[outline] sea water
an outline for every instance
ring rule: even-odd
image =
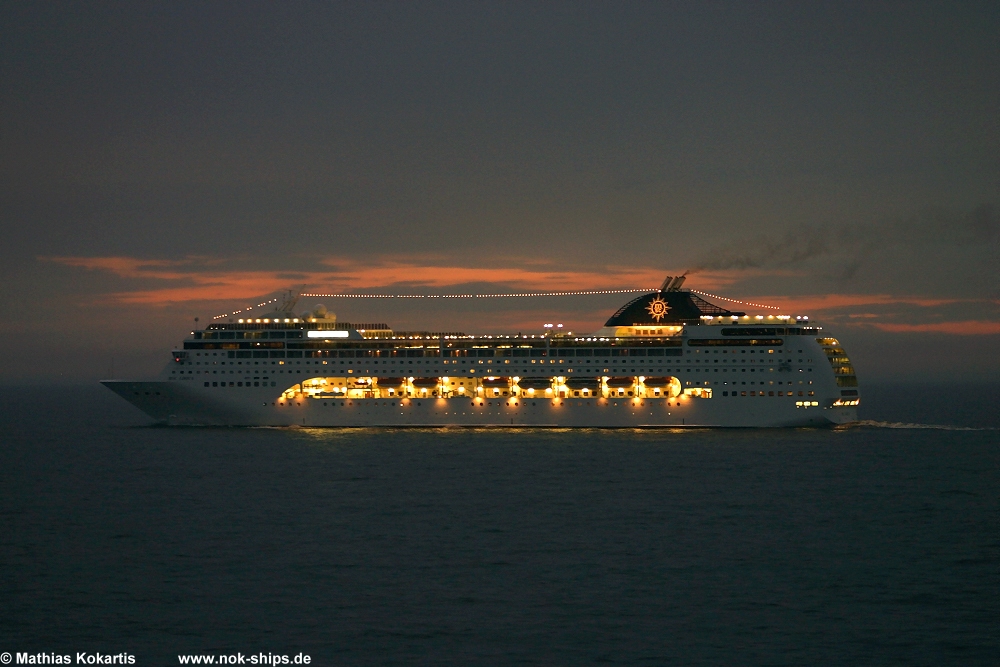
[[[313,665],[869,665],[996,665],[1000,655],[1000,390],[997,385],[867,387],[861,425],[837,429],[601,430],[162,428],[101,387],[3,390],[0,394],[0,652],[130,654],[138,665],[178,665],[178,655],[309,655]]]

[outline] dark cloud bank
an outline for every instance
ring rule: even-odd
[[[438,254],[447,262],[488,266],[543,260],[604,270],[615,287],[614,265],[744,273],[726,295],[889,294],[974,300],[961,311],[880,312],[896,321],[1000,319],[982,300],[999,300],[997,213],[1000,196],[1000,6],[996,2],[930,3],[467,3],[155,3],[0,4],[0,275],[4,333],[19,340],[20,352],[0,370],[0,380],[95,379],[106,372],[109,358],[134,357],[133,374],[155,372],[195,314],[192,303],[145,309],[108,302],[108,295],[137,288],[139,281],[35,260],[39,257],[133,257],[174,261],[197,255],[282,272],[286,288],[319,257],[347,255],[361,262],[383,254]],[[892,335],[852,322],[837,323],[863,377],[914,374],[930,367],[941,375],[993,377],[1000,371],[996,336]],[[599,326],[612,302],[567,303],[580,321]],[[467,316],[472,324],[504,314],[422,313],[423,320]],[[383,316],[340,304],[350,317]]]

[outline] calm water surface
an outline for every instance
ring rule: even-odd
[[[866,392],[866,425],[840,430],[697,430],[693,431],[201,429],[149,428],[142,416],[103,388],[0,391],[0,651],[132,652],[140,665],[176,665],[179,653],[308,653],[318,665],[545,665],[626,664],[787,665],[828,664],[996,665],[1000,654],[1000,462],[999,387],[958,388],[942,403],[940,388],[874,387]]]

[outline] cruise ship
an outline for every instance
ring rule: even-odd
[[[221,319],[189,334],[155,380],[105,380],[103,384],[161,424],[178,425],[350,427],[469,426],[542,427],[812,427],[856,422],[860,393],[855,371],[842,345],[805,316],[751,315],[722,308],[683,286],[685,276],[667,277],[661,288],[629,300],[594,333],[581,335],[552,328],[535,335],[467,335],[459,332],[395,331],[384,323],[342,323],[322,306],[296,315],[297,297],[290,294],[272,313]]]

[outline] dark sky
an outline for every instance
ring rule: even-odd
[[[665,274],[692,269],[689,287],[779,305],[824,321],[848,346],[862,379],[952,377],[996,379],[1000,357],[1000,4],[985,3],[583,3],[296,3],[87,3],[0,4],[0,276],[5,287],[2,331],[24,351],[0,369],[0,381],[89,381],[107,375],[113,358],[117,375],[153,373],[199,315],[203,319],[272,297],[277,290],[303,284],[317,291],[360,290],[419,293],[657,286]],[[558,319],[579,330],[595,330],[624,299],[608,296],[425,304],[325,300],[343,319],[386,321],[398,328],[458,328],[477,333],[522,330]]]

